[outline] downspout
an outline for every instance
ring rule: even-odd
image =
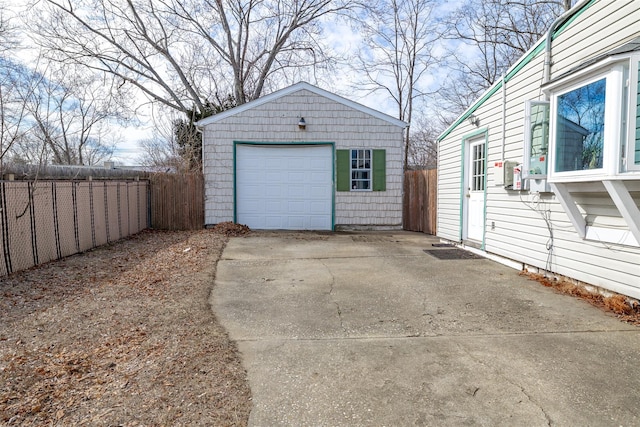
[[[204,163],[205,158],[204,157],[204,127],[196,125],[195,126],[196,133],[201,135],[201,166],[202,170],[200,171],[204,174],[205,170]]]
[[[553,36],[558,26],[564,22],[581,9],[587,3],[592,0],[580,0],[575,6],[565,12],[554,20],[546,34],[545,52],[543,76],[542,84],[548,83],[550,79],[552,60],[552,44]],[[544,99],[549,100],[548,94]]]
[[[503,160],[505,159],[506,132],[506,77],[503,72],[502,79],[502,126],[501,151],[501,155],[500,159]]]
[[[204,136],[204,127],[195,124],[196,133],[201,135],[201,171],[204,181],[205,171],[205,162],[204,147],[205,143]],[[202,193],[203,200],[202,200],[204,208],[203,217],[204,227],[206,228],[207,224],[206,223],[206,181],[203,187],[203,195]]]

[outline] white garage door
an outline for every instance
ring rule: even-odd
[[[332,176],[333,172],[332,159],[332,147],[327,145],[307,146],[271,146],[237,145],[236,150],[236,221],[255,229],[324,230],[332,230]]]

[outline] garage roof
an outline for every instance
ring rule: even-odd
[[[351,108],[362,112],[388,122],[402,128],[406,128],[408,124],[389,115],[350,100],[312,85],[306,82],[301,82],[261,97],[257,99],[225,111],[203,119],[195,123],[198,126],[205,126],[219,121],[280,98],[301,90],[306,90]]]

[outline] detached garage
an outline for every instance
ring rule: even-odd
[[[203,133],[203,169],[205,180],[205,223],[210,226],[227,220],[245,224],[254,229],[311,230],[332,230],[343,227],[400,228],[402,221],[402,151],[404,122],[306,83],[300,83],[197,122]]]

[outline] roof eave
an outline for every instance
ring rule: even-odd
[[[350,100],[312,85],[306,82],[300,82],[293,85],[264,96],[244,104],[203,119],[196,122],[195,125],[201,127],[214,123],[272,101],[301,90],[306,90],[367,114],[388,122],[398,127],[405,128],[410,124],[379,111]]]

